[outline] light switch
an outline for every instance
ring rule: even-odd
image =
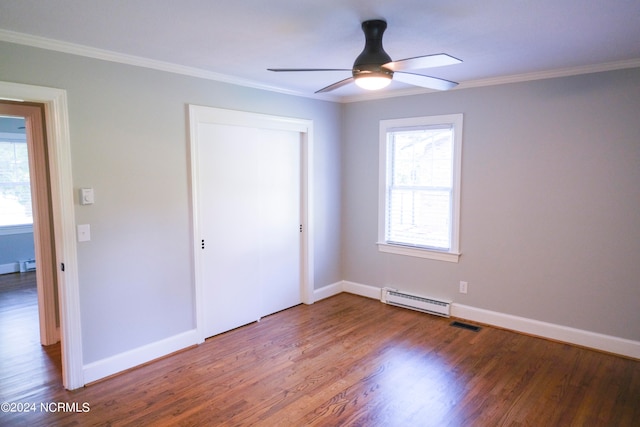
[[[90,231],[90,225],[88,224],[84,224],[82,225],[77,225],[77,236],[78,242],[90,241],[91,240]]]
[[[80,204],[83,205],[88,205],[93,204],[95,200],[94,197],[94,192],[93,188],[81,188],[80,191]]]

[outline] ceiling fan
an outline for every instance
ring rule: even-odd
[[[382,44],[382,36],[388,24],[382,20],[367,20],[362,23],[362,27],[365,37],[365,46],[363,50],[354,62],[352,69],[340,69],[270,68],[269,71],[280,72],[338,71],[351,71],[352,76],[320,89],[316,93],[328,92],[354,82],[359,86],[369,90],[381,89],[390,84],[393,78],[401,82],[436,90],[447,90],[455,87],[458,83],[434,77],[418,74],[405,72],[404,70],[421,69],[461,63],[463,61],[446,54],[434,54],[409,58],[396,61],[392,61],[390,57],[384,50]]]

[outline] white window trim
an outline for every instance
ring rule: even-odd
[[[462,151],[462,136],[463,114],[453,114],[449,115],[429,116],[398,119],[380,120],[379,153],[378,240],[377,245],[380,252],[424,258],[457,263],[460,257],[460,211]],[[387,132],[394,130],[422,126],[438,125],[439,124],[452,124],[454,128],[454,165],[452,215],[452,226],[451,247],[449,251],[444,251],[386,243],[386,205],[388,172],[387,157],[388,151]]]

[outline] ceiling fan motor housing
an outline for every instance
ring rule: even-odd
[[[363,50],[354,62],[352,71],[353,77],[364,74],[381,74],[392,77],[394,72],[381,66],[393,61],[383,48],[382,41],[383,34],[387,27],[387,23],[382,20],[369,20],[362,23],[362,27],[365,37],[365,46]]]
[[[400,82],[429,89],[446,90],[456,87],[457,83],[439,78],[407,72],[405,70],[420,69],[455,64],[463,61],[443,53],[437,54],[418,56],[395,61],[384,51],[382,42],[383,34],[387,27],[386,21],[379,19],[364,21],[361,25],[365,38],[365,47],[356,59],[351,70],[352,76],[339,81],[320,89],[315,93],[322,93],[332,91],[352,83],[368,90],[376,90],[381,89],[389,85],[395,76]],[[283,68],[273,69],[269,71],[286,72],[344,71],[350,70],[342,68]]]

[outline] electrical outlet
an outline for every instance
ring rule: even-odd
[[[460,281],[459,288],[459,292],[463,294],[467,294],[468,287],[468,283],[465,281]]]
[[[90,231],[90,225],[88,224],[84,224],[80,225],[77,225],[77,238],[78,242],[82,242],[89,241],[91,240]]]

